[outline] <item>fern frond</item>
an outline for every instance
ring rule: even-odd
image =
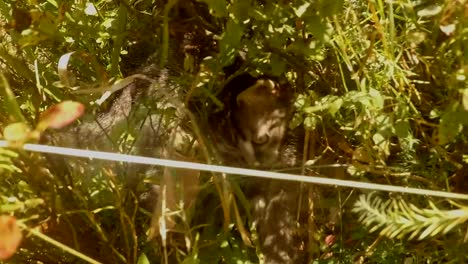
[[[450,210],[442,210],[438,208],[431,202],[429,202],[429,208],[423,209],[410,204],[403,200],[390,200],[384,201],[380,198],[372,195],[361,195],[358,200],[354,205],[353,212],[359,214],[359,219],[365,226],[369,227],[371,232],[381,229],[380,234],[391,238],[401,238],[409,234],[409,239],[416,239],[420,240],[441,234],[445,234],[457,226],[464,223],[468,220],[468,207],[457,205],[458,209]]]
[[[16,172],[20,173],[21,171],[19,168],[14,165],[12,159],[19,157],[17,156],[19,155],[15,152],[4,148],[0,148],[0,175],[3,170],[10,172]]]

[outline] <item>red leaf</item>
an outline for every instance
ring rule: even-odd
[[[12,216],[4,215],[0,215],[0,261],[5,260],[9,258],[16,252],[19,245],[22,239],[22,234],[20,229],[16,223],[16,218]]]
[[[80,117],[84,112],[84,105],[80,103],[71,101],[65,101],[49,108],[41,114],[40,121],[38,126],[40,130],[44,130],[50,127],[50,128],[59,129],[68,125]]]
[[[327,235],[324,240],[325,244],[330,247],[336,242],[336,236],[334,235]]]

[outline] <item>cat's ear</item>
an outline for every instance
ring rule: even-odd
[[[272,96],[276,97],[280,96],[279,86],[273,80],[264,78],[266,79],[259,79],[252,88],[253,91],[256,95],[261,96]]]
[[[266,105],[271,105],[274,103],[274,98],[277,98],[281,96],[281,94],[279,90],[279,86],[273,80],[265,78],[261,78],[263,79],[258,79],[250,86],[239,94],[237,95],[236,100],[236,106],[239,107],[250,106],[254,108],[260,108]],[[267,104],[264,102],[268,102]]]
[[[247,107],[249,100],[249,94],[245,91],[241,93],[236,97],[236,104],[237,108]]]

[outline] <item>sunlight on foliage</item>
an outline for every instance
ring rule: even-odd
[[[438,208],[429,200],[429,209],[422,209],[401,199],[390,199],[384,202],[381,198],[374,195],[361,195],[358,201],[354,204],[353,212],[359,214],[359,220],[365,225],[370,228],[370,233],[381,229],[380,235],[392,238],[402,238],[408,235],[410,239],[416,238],[419,240],[447,233],[456,227],[464,223],[468,220],[468,207],[462,206],[455,206],[459,209],[451,210],[442,210]]]

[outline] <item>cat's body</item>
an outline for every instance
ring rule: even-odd
[[[233,78],[224,88],[220,98],[225,104],[225,110],[211,115],[208,123],[216,125],[206,129],[210,143],[215,146],[222,164],[264,169],[272,169],[288,167],[298,164],[299,143],[289,135],[287,129],[292,112],[291,90],[271,78],[263,77],[252,77],[246,73]],[[173,82],[169,72],[154,67],[143,69],[141,73],[149,79],[136,79],[119,93],[107,111],[98,114],[97,118],[86,121],[63,132],[48,135],[48,140],[58,145],[107,151],[118,151],[119,141],[124,132],[136,136],[131,153],[147,156],[162,157],[169,147],[173,151],[171,136],[180,125],[180,121],[169,121],[164,111],[175,107],[166,97],[176,94],[178,89],[183,89]],[[249,190],[245,190],[252,204],[253,221],[258,230],[260,247],[263,252],[265,263],[300,263],[303,256],[303,241],[298,234],[298,225],[296,217],[298,211],[299,183],[285,181],[263,180],[250,180]],[[148,208],[155,206],[159,188],[154,188],[157,194],[146,197],[145,202]],[[139,177],[129,177],[130,186],[135,186]],[[131,167],[131,174],[135,174],[140,167]],[[176,102],[183,101],[177,98]]]
[[[301,133],[297,131],[288,131],[288,126],[293,110],[291,92],[287,86],[279,84],[276,80],[262,76],[255,78],[247,74],[241,74],[228,83],[222,94],[227,98],[222,98],[225,103],[226,108],[222,115],[223,120],[221,124],[222,128],[217,127],[215,138],[227,144],[216,144],[225,164],[239,166],[262,169],[278,169],[296,166],[301,163]],[[280,180],[251,179],[244,190],[251,202],[253,220],[259,234],[259,244],[266,264],[282,263],[302,263],[305,255],[305,239],[300,235],[298,219],[300,183]],[[220,138],[220,135],[232,135],[226,138]],[[230,131],[226,133],[221,132],[223,128]],[[237,158],[233,158],[233,153],[237,153]]]

